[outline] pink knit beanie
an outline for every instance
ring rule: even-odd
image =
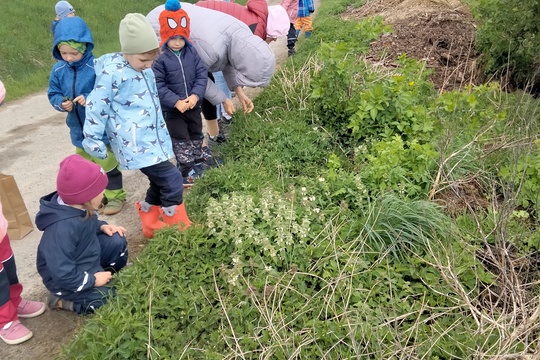
[[[60,164],[60,169],[57,178],[57,191],[63,202],[69,205],[82,204],[93,199],[105,189],[108,183],[107,176],[100,166],[83,158],[78,154],[67,156]]]
[[[287,35],[290,27],[290,22],[286,9],[279,5],[268,6],[267,29],[266,27],[267,37],[278,38]]]

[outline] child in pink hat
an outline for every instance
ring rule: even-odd
[[[108,180],[107,176],[100,166],[76,154],[67,157],[61,162],[57,180],[57,191],[40,198],[40,209],[36,217],[36,226],[43,234],[38,247],[37,260],[37,270],[49,292],[48,305],[50,309],[58,309],[74,311],[82,315],[90,313],[106,303],[109,297],[115,295],[115,289],[109,285],[113,274],[125,266],[128,258],[127,242],[125,237],[126,229],[120,226],[112,225],[98,219],[96,212],[101,203]]]

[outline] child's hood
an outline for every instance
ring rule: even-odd
[[[91,55],[94,45],[92,35],[89,28],[82,18],[76,16],[74,17],[67,17],[59,21],[55,29],[54,34],[52,53],[54,58],[58,60],[63,60],[57,47],[58,44],[62,41],[68,41],[70,40],[87,44],[86,52],[84,57]]]
[[[57,199],[58,197],[56,192],[54,192],[45,196],[40,199],[40,209],[36,216],[35,222],[36,226],[40,231],[44,231],[48,227],[53,224],[70,218],[84,217],[84,212],[78,209],[69,206],[58,204]]]
[[[127,61],[123,57],[121,53],[117,52],[115,53],[108,53],[103,55],[98,58],[94,59],[94,67],[96,74],[107,73],[106,68],[109,67],[120,67],[123,63],[123,65],[127,65]]]

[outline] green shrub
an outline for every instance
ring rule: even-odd
[[[432,175],[435,171],[437,154],[433,145],[429,143],[421,144],[414,140],[405,142],[400,136],[396,135],[388,139],[370,142],[367,146],[361,144],[357,149],[355,161],[360,170],[359,175],[363,184],[373,193],[384,192],[390,190],[410,198],[425,198],[432,184]]]
[[[540,40],[537,35],[540,29],[537,19],[540,13],[540,1],[534,1],[505,0],[506,1],[472,0],[474,15],[478,23],[476,46],[482,54],[482,59],[484,71],[487,75],[495,74],[499,77],[506,77],[507,81],[524,89],[533,86],[537,88],[540,82],[538,77],[539,73],[538,50],[540,46]]]

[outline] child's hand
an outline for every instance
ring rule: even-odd
[[[108,271],[103,271],[105,272],[98,272],[94,274],[95,278],[95,285],[96,287],[101,286],[103,286],[110,282],[110,281],[112,278],[112,273]]]
[[[122,236],[125,236],[126,230],[124,227],[114,225],[106,224],[104,226],[103,224],[100,228],[101,231],[109,236],[111,236],[115,233],[117,233]]]
[[[193,94],[186,99],[186,101],[189,107],[189,109],[193,109],[196,105],[199,99],[197,95]]]
[[[187,104],[186,100],[178,100],[176,104],[175,103],[175,108],[179,110],[182,113],[189,109],[188,102]]]
[[[79,103],[81,106],[85,107],[86,106],[86,102],[84,96],[82,95],[80,95],[76,97],[73,101],[73,103]]]
[[[73,104],[71,100],[64,100],[61,105],[62,109],[68,112],[72,111],[73,107]]]

